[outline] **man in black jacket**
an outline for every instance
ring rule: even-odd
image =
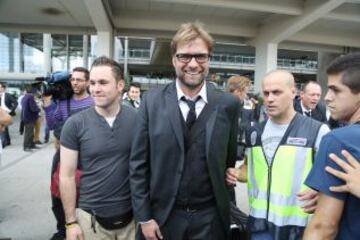
[[[296,111],[304,115],[312,118],[321,122],[326,123],[327,121],[326,113],[326,109],[325,105],[320,102],[321,95],[322,93],[321,87],[318,82],[312,81],[306,82],[300,94],[300,99],[298,99],[294,100],[294,107]]]
[[[6,93],[6,87],[5,83],[1,82],[0,83],[0,107],[8,113],[9,113],[10,116],[15,116],[15,111],[18,105],[17,100],[14,96],[8,93]],[[1,134],[1,138],[3,146],[4,147],[5,147],[11,144],[11,141],[9,133],[8,127],[5,127],[4,131]]]
[[[171,43],[172,61],[177,76],[176,81],[163,87],[149,91],[143,98],[137,117],[130,163],[130,183],[135,220],[140,223],[141,232],[138,239],[227,239],[228,232],[230,227],[230,212],[228,191],[225,181],[225,174],[226,168],[233,167],[236,159],[237,146],[236,142],[238,123],[238,102],[235,97],[217,90],[214,86],[204,82],[209,72],[209,63],[214,43],[212,38],[199,23],[189,23],[181,25]]]

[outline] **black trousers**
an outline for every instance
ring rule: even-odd
[[[226,231],[215,206],[191,212],[181,209],[173,209],[165,224],[160,229],[163,236],[165,240],[228,240],[228,231]],[[137,239],[144,239],[141,233],[141,227],[139,227],[137,234]]]
[[[65,213],[63,207],[63,205],[61,199],[52,195],[51,194],[52,206],[52,210],[56,220],[57,227],[57,231],[61,233],[64,237],[66,233],[65,224]],[[52,177],[57,167],[60,162],[60,150],[58,149],[55,153],[53,157],[53,159],[51,171],[51,179],[52,181]]]
[[[24,124],[24,137],[23,148],[30,148],[34,146],[33,137],[34,139],[34,127],[35,123],[28,123]]]
[[[56,220],[57,224],[57,231],[60,232],[64,237],[66,233],[65,224],[65,215],[61,199],[56,197],[52,195],[51,197],[52,199],[52,210]]]

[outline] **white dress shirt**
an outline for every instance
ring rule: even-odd
[[[176,82],[176,86],[178,103],[183,117],[186,122],[186,120],[187,116],[190,109],[186,102],[180,99],[184,96],[186,99],[196,101],[194,100],[198,98],[198,96],[202,97],[197,101],[196,102],[195,107],[196,117],[198,117],[205,106],[208,103],[207,98],[206,82],[205,82],[197,95],[193,97],[186,96],[180,87],[180,85],[177,80]]]

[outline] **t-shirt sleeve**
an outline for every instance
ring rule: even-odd
[[[305,182],[306,185],[318,191],[327,195],[344,201],[347,196],[347,193],[341,193],[331,192],[329,188],[330,186],[334,186],[343,185],[345,182],[337,178],[329,173],[325,171],[325,167],[328,166],[340,170],[338,165],[333,161],[329,158],[329,154],[333,153],[340,157],[341,157],[341,150],[344,148],[342,143],[335,138],[332,134],[327,134],[329,135],[324,136],[320,144],[320,147],[315,159],[313,167]]]
[[[78,128],[74,117],[70,117],[65,123],[62,129],[61,133],[61,137],[60,139],[61,145],[67,148],[78,151],[80,150],[80,147],[78,137]]]
[[[320,128],[316,139],[315,146],[315,151],[318,152],[321,140],[322,140],[323,136],[325,136],[329,131],[330,133],[330,130],[328,126],[329,125],[323,124],[322,124]]]

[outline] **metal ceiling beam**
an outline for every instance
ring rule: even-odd
[[[84,27],[80,27],[60,26],[46,25],[20,24],[4,23],[0,23],[0,32],[12,32],[31,33],[35,33],[33,32],[42,33],[64,34],[93,34],[97,32],[94,28]]]
[[[343,32],[339,34],[333,34],[335,33],[330,31],[326,32],[324,31],[320,33],[315,33],[312,31],[305,31],[298,33],[288,39],[288,40],[313,44],[324,44],[338,46],[349,46],[353,47],[360,48],[360,37],[357,33],[357,35],[350,33],[345,33]]]
[[[224,8],[238,10],[258,11],[262,12],[282,14],[291,15],[298,15],[302,14],[303,8],[301,1],[292,1],[280,0],[276,1],[260,0],[245,0],[241,1],[221,0],[150,0],[153,2],[173,3],[180,4],[184,4],[196,6],[211,7]]]
[[[289,38],[309,25],[327,14],[341,5],[347,1],[345,0],[328,0],[316,6],[307,7],[302,15],[294,17],[288,17],[286,18],[282,16],[278,17],[274,20],[267,23],[260,28],[258,34],[251,44],[255,45],[262,42],[278,43]]]
[[[324,15],[324,19],[335,20],[339,21],[356,22],[360,23],[360,14],[354,14],[340,13],[334,12],[329,14],[325,16]]]
[[[227,9],[241,10],[259,12],[279,14],[290,15],[296,16],[303,15],[304,11],[303,9],[304,7],[300,1],[289,2],[284,0],[278,1],[271,1],[259,0],[255,1],[251,0],[243,1],[217,0],[150,0],[153,2],[157,2],[170,3],[190,5],[194,6],[213,7]],[[353,22],[360,22],[360,18],[359,14],[353,13],[347,13],[329,12],[327,15],[321,16],[326,19],[339,20]],[[360,0],[346,0],[342,2],[358,4]]]
[[[165,32],[172,37],[176,30],[179,25],[184,22],[184,19],[176,16],[169,17],[165,22],[164,19],[165,18],[157,17],[162,15],[152,13],[150,15],[145,13],[143,14],[138,12],[126,11],[126,13],[117,15],[114,19],[114,23],[120,23],[115,25],[118,27],[118,33],[123,34],[121,29],[130,29],[133,31],[139,31],[141,35],[141,31],[155,31]],[[246,37],[253,37],[256,33],[256,25],[247,23],[241,24],[235,24],[231,21],[229,21],[218,19],[214,20],[214,18],[209,17],[199,16],[198,19],[199,20],[207,23],[206,27],[208,31],[213,34],[220,35],[228,35]]]
[[[102,1],[98,0],[83,0],[87,8],[87,10],[97,31],[106,32],[111,32],[113,29],[113,27],[105,7]]]

